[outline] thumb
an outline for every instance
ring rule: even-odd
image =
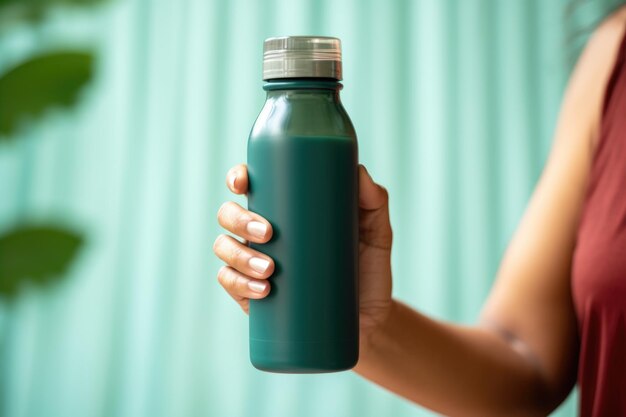
[[[385,188],[374,182],[366,168],[362,165],[359,165],[359,205],[361,209],[370,210],[376,210],[386,205],[388,200],[388,195]]]

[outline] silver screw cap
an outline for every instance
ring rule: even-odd
[[[341,42],[338,38],[330,37],[295,36],[277,37],[266,39],[264,43],[263,64],[263,80],[286,78],[301,78],[308,77],[342,79]]]

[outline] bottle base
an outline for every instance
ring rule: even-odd
[[[250,360],[253,366],[261,371],[277,373],[305,374],[328,373],[344,371],[352,369],[358,361],[358,340],[349,340],[318,342],[280,342],[255,339],[250,339]]]

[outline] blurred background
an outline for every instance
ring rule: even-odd
[[[335,0],[49,0],[0,0],[0,417],[347,416],[430,416],[428,412],[348,372],[324,375],[281,375],[258,372],[248,361],[247,318],[221,288],[214,277],[220,265],[210,249],[219,230],[214,216],[220,204],[229,198],[223,180],[228,167],[245,161],[247,134],[264,100],[261,77],[261,42],[268,36],[306,34],[338,36],[343,40],[345,76],[343,100],[359,134],[361,161],[390,192],[394,232],[394,296],[430,315],[462,323],[474,323],[495,276],[500,257],[522,213],[548,153],[563,89],[580,48],[595,25],[616,3],[610,0]],[[555,415],[575,416],[575,397]]]

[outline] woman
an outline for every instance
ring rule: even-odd
[[[360,166],[360,359],[355,372],[411,400],[446,415],[545,416],[563,400],[579,378],[581,416],[626,416],[626,355],[626,35],[626,9],[621,8],[599,25],[581,56],[566,91],[550,157],[528,207],[504,257],[495,284],[477,325],[468,328],[431,319],[392,298],[390,257],[392,240],[386,190],[372,180],[364,167]],[[264,298],[270,291],[268,278],[273,272],[272,259],[223,234],[215,241],[214,253],[228,264],[217,273],[219,282],[247,313],[249,298]],[[218,212],[219,223],[227,230],[249,241],[263,243],[271,239],[272,226],[258,215],[228,201]],[[227,173],[227,186],[236,194],[246,193],[248,183],[246,167],[240,164]]]

